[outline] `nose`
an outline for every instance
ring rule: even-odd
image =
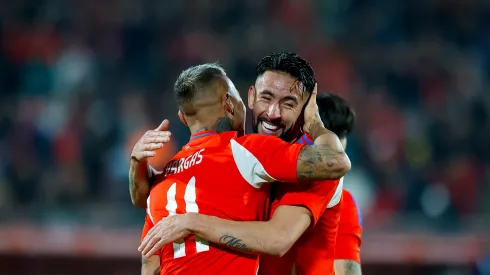
[[[270,105],[268,109],[267,114],[270,119],[276,119],[281,117],[281,115],[280,108],[278,103],[274,103]]]

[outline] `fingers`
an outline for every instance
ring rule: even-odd
[[[154,151],[159,149],[163,147],[165,143],[170,141],[170,138],[166,137],[160,138],[161,137],[157,138],[150,138],[144,139],[140,145],[138,147],[137,151],[140,151],[144,157],[150,157],[155,155],[156,154]]]
[[[311,105],[316,104],[317,90],[317,83],[315,83],[315,86],[310,97],[308,104]]]
[[[162,148],[164,144],[162,143],[150,143],[148,144],[143,144],[141,149],[144,151],[151,151],[156,150]]]
[[[164,131],[168,130],[169,126],[169,120],[165,119],[166,120],[163,120],[161,124],[154,130],[158,131]]]
[[[142,255],[144,255],[146,256],[152,249],[161,239],[159,236],[155,235],[149,240],[141,251]]]
[[[156,152],[154,151],[143,151],[142,153],[141,151],[142,158],[146,158],[156,156]]]
[[[151,131],[147,131],[144,136],[147,137],[169,137],[171,136],[171,132],[168,131],[164,131],[150,130]]]
[[[164,143],[170,142],[171,132],[167,131],[169,122],[165,119],[156,130],[150,130],[145,133],[135,145],[131,154],[131,156],[136,158],[137,160],[141,160],[146,158],[155,156],[157,154],[152,151],[162,148],[164,145]],[[162,129],[164,130],[157,130]]]
[[[154,234],[155,228],[156,227],[154,227],[150,229],[145,237],[138,248],[138,251],[140,252],[144,251],[143,250],[151,239]]]
[[[146,257],[151,257],[153,255],[165,245],[165,243],[164,239],[160,239],[147,253],[143,254]]]
[[[165,143],[170,141],[170,137],[166,136],[156,136],[152,137],[147,137],[143,138],[142,142],[143,144],[160,143]]]

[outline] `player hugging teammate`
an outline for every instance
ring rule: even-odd
[[[263,58],[257,66],[255,83],[249,89],[248,106],[252,111],[254,135],[243,136],[244,106],[233,84],[220,67],[212,64],[193,67],[182,73],[175,85],[181,120],[191,129],[191,141],[174,157],[169,169],[177,173],[161,173],[148,166],[146,159],[154,155],[154,151],[169,141],[168,121],[143,136],[133,149],[130,173],[130,188],[133,204],[148,208],[140,249],[143,254],[143,275],[158,270],[162,274],[255,274],[257,270],[257,254],[261,254],[258,274],[290,274],[295,262],[296,274],[334,274],[334,264],[336,274],[360,274],[359,255],[361,229],[357,210],[350,194],[343,189],[343,176],[350,168],[350,162],[344,151],[346,136],[352,128],[355,118],[354,114],[345,101],[334,95],[317,96],[315,75],[307,61],[292,53],[274,53]],[[180,159],[185,159],[198,151],[202,161],[179,172]],[[229,174],[218,175],[210,173],[217,165]],[[263,218],[267,210],[271,216]],[[270,212],[266,204],[270,200]],[[274,195],[269,198],[270,190]]]

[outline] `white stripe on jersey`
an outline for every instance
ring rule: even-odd
[[[331,208],[335,206],[340,202],[342,195],[343,186],[343,182],[344,178],[342,177],[340,180],[335,192],[332,198],[329,203],[328,202],[327,208]]]
[[[257,189],[261,188],[262,184],[268,182],[273,182],[277,179],[272,178],[267,172],[260,161],[249,151],[243,146],[234,140],[230,140],[232,152],[233,157],[236,165],[242,177],[252,186]]]

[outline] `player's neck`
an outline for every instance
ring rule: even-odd
[[[213,131],[217,133],[222,133],[228,131],[234,131],[233,126],[233,121],[229,118],[225,116],[215,119],[213,123],[209,123],[197,121],[191,126],[189,126],[192,135],[193,134],[194,134],[205,131]]]

